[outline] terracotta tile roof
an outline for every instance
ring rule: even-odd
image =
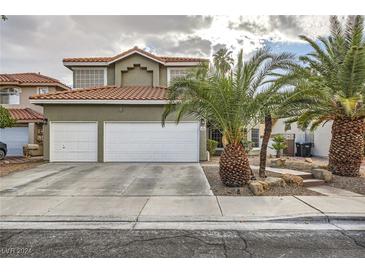
[[[165,57],[159,57],[164,60],[164,62],[196,62],[205,62],[209,60],[210,59],[205,58],[201,58],[185,57],[169,57],[163,56]]]
[[[82,89],[77,89],[68,91],[48,93],[49,94],[40,94],[31,96],[30,99],[45,100],[167,100],[167,88],[165,87],[132,86],[128,87],[105,86],[101,87]]]
[[[139,47],[134,47],[115,56],[111,57],[97,57],[75,58],[65,58],[64,57],[63,62],[112,62],[121,58],[133,52],[138,52],[163,63],[176,62],[199,62],[208,61],[208,59],[204,58],[182,57],[174,57],[158,56],[138,48]]]
[[[17,120],[17,122],[26,121],[36,121],[45,120],[45,117],[41,114],[29,108],[10,108],[8,109],[12,117],[12,118]]]
[[[33,85],[42,84],[42,85],[46,84],[50,86],[58,86],[65,89],[65,90],[70,88],[68,87],[56,79],[43,75],[36,73],[16,73],[14,74],[0,74],[0,85],[10,85],[8,84],[17,85],[24,85],[22,86]]]

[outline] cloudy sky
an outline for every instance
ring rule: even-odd
[[[191,56],[201,56],[208,57],[219,48],[225,46],[235,51],[243,48],[246,55],[263,46],[270,46],[276,51],[290,51],[300,55],[309,51],[309,47],[298,39],[298,35],[303,34],[314,37],[328,33],[328,16],[180,16],[37,16],[8,16],[8,20],[0,22],[0,73],[37,72],[57,78],[68,85],[72,84],[71,71],[62,65],[62,58],[70,57],[113,56],[136,45],[158,55]]]

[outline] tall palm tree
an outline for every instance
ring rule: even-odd
[[[162,120],[163,124],[169,114],[175,112],[177,123],[186,115],[192,115],[197,118],[206,120],[222,132],[223,138],[224,150],[220,158],[219,167],[219,172],[222,182],[228,186],[241,186],[249,180],[251,175],[248,158],[242,143],[245,139],[245,130],[251,128],[259,122],[259,112],[263,93],[272,87],[272,79],[277,77],[277,70],[287,67],[292,61],[287,54],[273,54],[267,49],[260,49],[245,63],[243,59],[243,51],[239,53],[236,64],[228,70],[222,70],[221,64],[215,60],[212,66],[203,68],[185,77],[176,79],[169,88],[169,97],[170,103],[166,105]]]
[[[221,48],[213,55],[213,59],[214,65],[216,69],[222,71],[220,72],[226,73],[230,71],[234,63],[234,59],[232,57],[232,51],[231,51],[226,48]]]
[[[283,105],[287,99],[290,94],[289,92],[281,90],[283,86],[287,84],[285,80],[286,75],[280,79],[276,79],[274,84],[272,88],[265,93],[263,95],[260,111],[262,118],[264,121],[264,132],[260,152],[259,177],[264,178],[266,177],[266,170],[267,150],[272,131],[274,119],[282,118],[286,118],[286,110]],[[296,66],[293,55],[291,55],[293,62],[290,67],[294,67]]]
[[[344,27],[337,17],[333,16],[330,20],[331,32],[328,37],[318,37],[317,42],[305,36],[299,36],[312,47],[313,52],[301,57],[306,67],[297,68],[289,75],[295,88],[293,95],[287,101],[287,107],[291,107],[291,114],[294,118],[288,119],[287,123],[297,122],[300,127],[304,128],[309,127],[313,130],[320,125],[329,121],[333,121],[332,130],[332,136],[329,153],[329,169],[332,173],[344,176],[358,176],[364,149],[365,117],[365,53],[364,20],[362,16],[349,16]]]

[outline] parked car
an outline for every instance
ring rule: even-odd
[[[7,145],[5,143],[1,142],[0,143],[0,160],[4,159],[7,153]]]

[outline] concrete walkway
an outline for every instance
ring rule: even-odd
[[[115,221],[138,222],[196,222],[200,221],[217,222],[232,222],[286,220],[290,219],[303,220],[324,220],[340,218],[346,218],[365,219],[365,197],[338,197],[310,196],[260,197],[198,196],[169,196],[107,197],[90,197],[18,196],[16,197],[0,197],[0,214],[1,221]]]

